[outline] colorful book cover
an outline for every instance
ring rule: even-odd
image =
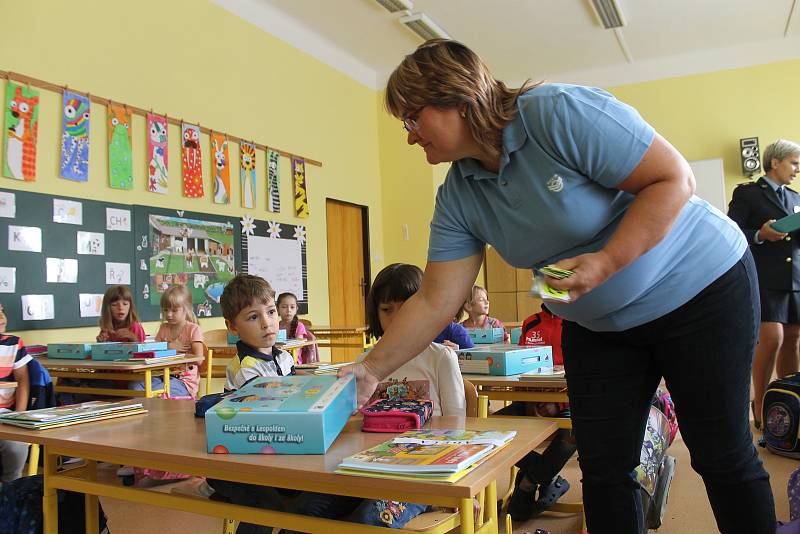
[[[242,207],[251,208],[255,207],[256,175],[256,160],[255,145],[251,143],[243,142],[240,145],[240,167],[241,185]]]
[[[496,446],[489,444],[437,444],[397,443],[389,441],[343,459],[339,467],[350,469],[360,469],[369,471],[386,472],[420,473],[431,472],[454,473],[462,470],[488,455]]]
[[[5,112],[5,130],[6,134],[5,155],[3,166],[4,176],[19,180],[34,181],[36,174],[36,156],[38,125],[39,91],[9,82],[6,85]]]
[[[228,204],[230,200],[230,162],[227,136],[225,134],[211,133],[211,145],[214,158],[213,203],[222,204]]]
[[[131,121],[131,113],[124,106],[111,103],[107,109],[107,120],[108,156],[110,185],[112,188],[129,190],[133,188],[132,144]]]
[[[90,137],[90,101],[87,97],[65,90],[63,96],[63,113],[61,143],[60,176],[67,179],[84,182],[88,181],[88,168]]]
[[[183,185],[183,196],[190,198],[202,198],[204,194],[202,175],[202,157],[200,145],[200,130],[199,126],[187,124],[182,124],[182,163]]]
[[[147,144],[148,164],[148,191],[155,193],[166,194],[168,191],[168,123],[165,117],[147,113],[147,122],[148,140]]]
[[[306,181],[304,160],[299,158],[292,158],[292,172],[294,188],[294,193],[295,213],[298,218],[307,218],[309,215],[309,208],[307,198],[307,185]]]
[[[468,430],[428,429],[426,430],[418,430],[405,432],[392,440],[396,443],[443,444],[491,444],[497,447],[503,446],[514,438],[516,431],[484,431]]]
[[[269,150],[267,154],[268,158],[268,163],[267,167],[268,175],[268,198],[267,207],[270,212],[276,213],[280,213],[279,170],[279,153],[275,151]]]

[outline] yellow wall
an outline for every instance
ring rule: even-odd
[[[800,128],[794,116],[797,88],[800,83],[800,59],[763,65],[609,88],[615,96],[637,108],[643,116],[689,160],[699,160],[722,157],[725,172],[727,199],[729,199],[736,184],[749,180],[740,173],[739,138],[758,136],[762,152],[768,144],[779,138],[785,138],[800,142]]]
[[[60,95],[42,90],[40,113],[37,182],[30,184],[0,177],[0,186],[82,198],[141,204],[239,216],[246,212],[257,218],[307,225],[310,305],[310,319],[321,324],[328,321],[325,197],[329,197],[369,206],[372,257],[382,257],[384,247],[378,138],[377,93],[209,2],[190,0],[139,0],[135,2],[26,0],[21,13],[19,1],[0,0],[0,14],[19,13],[0,33],[0,69],[25,74],[162,113],[298,153],[323,162],[323,168],[307,166],[311,218],[302,221],[291,214],[290,161],[281,157],[282,213],[274,217],[266,211],[265,185],[260,185],[257,209],[240,209],[239,187],[234,187],[232,204],[220,208],[209,199],[188,199],[181,197],[179,135],[178,127],[170,126],[170,195],[163,196],[146,192],[145,119],[136,116],[133,123],[135,189],[128,192],[108,189],[104,107],[92,105],[90,172],[89,184],[78,184],[57,177],[60,124]],[[98,330],[94,328],[21,332],[29,343],[93,339]],[[202,138],[206,194],[211,191],[208,138]],[[259,184],[265,184],[264,153],[258,152]],[[222,327],[221,318],[202,320],[204,329]],[[238,161],[238,145],[232,144],[231,160]],[[145,324],[146,332],[155,333],[156,324]]]

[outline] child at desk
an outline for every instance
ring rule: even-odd
[[[192,310],[192,300],[190,291],[183,285],[172,285],[161,295],[160,306],[163,321],[155,337],[156,341],[168,342],[168,347],[188,356],[203,356],[204,346],[204,339],[196,317]],[[199,369],[198,364],[187,364],[178,375],[170,377],[170,396],[177,397],[196,397],[199,386]],[[160,389],[163,385],[163,376],[153,376],[151,380],[153,389]],[[146,389],[143,381],[131,383],[131,389],[142,390]]]
[[[489,301],[487,291],[482,287],[478,285],[474,285],[472,289],[470,297],[464,303],[462,310],[468,316],[461,324],[467,328],[505,328],[501,321],[488,315],[489,311]],[[510,342],[510,334],[504,329],[504,343]]]
[[[448,347],[432,342],[424,351],[391,374],[384,383],[378,385],[375,397],[387,390],[387,386],[399,382],[414,390],[416,398],[425,398],[433,401],[434,415],[455,416],[465,416],[466,404],[463,381],[455,353]],[[368,499],[311,493],[306,493],[297,498],[295,505],[297,513],[328,518],[343,518],[347,516],[354,522],[390,528],[403,528],[408,521],[427,510],[429,505],[394,501]],[[422,279],[422,272],[417,266],[397,263],[387,266],[376,276],[367,298],[366,311],[369,334],[378,339],[387,330],[406,300],[419,290]]]
[[[137,314],[131,293],[127,287],[122,285],[111,286],[105,293],[102,304],[100,324],[100,331],[96,339],[100,342],[143,342],[146,336]]]
[[[23,342],[19,337],[5,334],[7,326],[7,318],[0,303],[0,411],[23,411],[28,409],[30,386],[27,365],[31,358],[27,353]],[[28,444],[14,441],[0,440],[0,458],[2,462],[2,473],[0,473],[0,482],[8,482],[21,477],[23,468],[28,454]],[[2,382],[17,382],[17,388],[2,388]]]
[[[306,329],[305,325],[301,322],[297,316],[298,304],[296,295],[290,292],[284,292],[279,295],[276,303],[280,317],[279,329],[286,329],[288,339],[297,339],[312,340],[316,339],[314,335]],[[319,358],[316,345],[311,345],[306,347],[302,347],[298,355],[298,363],[305,364],[318,362]]]

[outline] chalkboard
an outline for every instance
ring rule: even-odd
[[[119,283],[130,286],[133,255],[133,206],[13,190],[0,189],[0,238],[6,242],[5,253],[0,261],[0,299],[6,311],[9,331],[96,325],[99,320],[100,302],[107,287]]]
[[[174,284],[185,284],[192,293],[194,310],[198,317],[222,316],[219,301],[225,283],[235,276],[240,260],[240,239],[238,219],[232,217],[141,206],[134,206],[135,231],[135,281],[137,310],[143,320],[158,320],[160,316],[160,296],[167,287]]]
[[[247,216],[240,221],[242,235],[241,246],[242,272],[264,277],[276,291],[276,296],[284,291],[294,293],[298,298],[298,315],[308,314],[308,296],[306,242],[307,236],[305,226],[293,225],[271,221],[255,220]]]

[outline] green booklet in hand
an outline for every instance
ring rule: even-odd
[[[800,212],[787,216],[782,218],[773,223],[771,226],[773,229],[779,232],[788,233],[800,229]]]

